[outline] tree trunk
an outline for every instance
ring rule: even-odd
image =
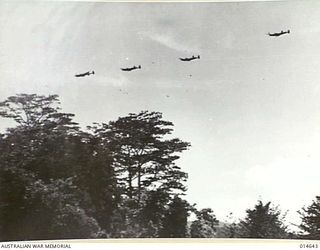
[[[141,196],[141,165],[139,165],[138,168],[138,204],[140,204]]]
[[[128,178],[128,182],[129,186],[128,193],[129,198],[132,199],[133,194],[131,193],[133,193],[132,190],[133,192],[132,187],[132,174],[131,167],[129,167],[128,176],[129,174]]]

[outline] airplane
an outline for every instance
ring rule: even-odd
[[[286,31],[282,31],[278,33],[268,33],[269,36],[273,36],[276,37],[286,34],[290,34],[290,30]]]
[[[139,67],[135,66],[134,66],[130,68],[121,68],[122,71],[130,71],[138,69],[141,69],[141,65],[137,66]]]
[[[90,72],[88,70],[88,72],[80,74],[76,74],[75,77],[81,77],[88,76],[92,74],[96,74],[95,73],[94,71]]]
[[[196,59],[200,59],[200,55],[199,54],[196,58],[193,54],[193,56],[189,58],[178,58],[182,61],[191,61]]]

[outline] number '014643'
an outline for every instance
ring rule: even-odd
[[[303,249],[318,249],[319,245],[318,247],[318,244],[313,243],[307,244],[302,244],[304,243],[300,244],[300,248]]]

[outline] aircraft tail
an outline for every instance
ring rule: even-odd
[[[287,33],[290,34],[290,30],[288,30]]]
[[[138,68],[141,69],[141,65],[139,65]]]
[[[200,59],[200,55],[199,54],[197,58]]]
[[[92,70],[91,74],[95,74],[94,70],[93,72]]]

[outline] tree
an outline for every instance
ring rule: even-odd
[[[8,97],[6,101],[0,102],[0,116],[7,118],[11,118],[18,123],[17,127],[8,129],[4,137],[4,151],[9,153],[4,155],[3,160],[15,167],[21,167],[34,173],[37,177],[48,181],[51,178],[67,178],[75,172],[75,166],[70,164],[66,167],[65,165],[69,163],[72,156],[70,150],[78,132],[77,123],[72,121],[73,114],[64,113],[60,112],[59,101],[57,95],[41,96],[35,95],[22,94],[14,96]]]
[[[97,193],[97,189],[89,193],[92,189],[83,181],[87,171],[86,167],[90,166],[93,153],[84,132],[80,133],[76,123],[72,121],[73,114],[60,113],[58,95],[43,96],[22,94],[8,98],[0,104],[0,116],[13,119],[17,122],[17,126],[8,130],[0,139],[0,213],[2,225],[0,235],[3,240],[50,239],[64,235],[71,238],[86,237],[93,237],[100,234],[101,229],[95,218],[91,217],[97,209],[93,204],[91,193]],[[76,227],[70,232],[71,226],[64,223],[69,220]],[[102,176],[101,180],[105,180],[101,173],[94,172],[92,167],[91,173]],[[74,188],[70,188],[68,180],[72,180]],[[106,188],[101,185],[101,189]]]
[[[31,173],[26,172],[25,170],[14,167],[14,168],[9,166],[4,163],[6,162],[0,159],[0,219],[1,223],[0,228],[0,240],[26,240],[27,236],[28,230],[26,230],[23,222],[25,218],[29,211],[29,201],[25,197],[26,191],[26,187],[36,180]],[[1,151],[1,145],[0,148]]]
[[[114,159],[114,166],[118,174],[119,183],[123,185],[129,198],[134,199],[140,204],[142,194],[144,190],[161,189],[168,191],[176,190],[186,191],[183,182],[187,180],[187,175],[173,162],[180,158],[176,153],[182,152],[191,145],[176,138],[172,139],[164,139],[164,137],[171,134],[173,123],[162,120],[162,114],[158,112],[153,112],[143,111],[138,114],[130,114],[125,117],[121,117],[117,120],[100,126],[91,127],[94,133],[101,140],[100,144],[104,145],[112,151],[112,155]]]
[[[197,219],[196,220],[192,222],[190,229],[191,238],[211,238],[215,236],[216,228],[216,227],[219,223],[219,222],[216,218],[211,208],[206,208],[195,212],[197,217]]]
[[[184,192],[186,189],[183,182],[187,180],[187,174],[175,165],[175,160],[180,159],[177,154],[187,149],[191,145],[176,138],[170,139],[165,138],[171,135],[173,123],[162,120],[162,113],[143,111],[137,114],[132,114],[118,119],[107,124],[95,124],[89,128],[99,147],[105,149],[112,159],[112,164],[117,181],[117,188],[121,191],[119,205],[114,214],[113,220],[117,222],[117,226],[113,224],[113,233],[120,237],[157,237],[162,227],[162,220],[166,211],[164,209],[168,204],[170,197],[179,192]]]
[[[24,216],[25,224],[29,230],[25,236],[28,239],[63,239],[86,238],[106,237],[106,233],[100,227],[96,219],[81,206],[80,202],[82,193],[73,182],[75,178],[69,178],[62,180],[64,179],[52,180],[49,184],[45,183],[41,180],[36,181],[27,187],[26,199],[30,201],[29,203],[33,209],[29,209],[28,213]],[[35,210],[34,208],[34,204],[36,204]]]
[[[15,120],[21,127],[26,127],[35,129],[38,128],[43,128],[47,129],[56,130],[62,129],[71,131],[72,130],[78,130],[77,123],[72,121],[73,114],[67,113],[63,113],[59,112],[60,108],[58,106],[60,103],[58,99],[58,95],[53,95],[45,96],[33,94],[18,94],[20,95],[12,96],[8,97],[6,101],[0,102],[0,116],[7,118],[11,118]]]
[[[139,222],[143,229],[143,233],[142,233],[141,237],[159,237],[162,228],[162,224],[166,214],[168,208],[168,204],[171,199],[169,194],[160,189],[156,190],[152,190],[145,193],[143,199],[143,204],[139,212],[138,218]]]
[[[5,133],[0,135],[0,240],[17,240],[71,238],[118,237],[159,237],[170,224],[170,216],[177,215],[177,224],[169,237],[183,237],[189,209],[187,202],[175,196],[186,191],[184,184],[188,175],[175,165],[175,160],[179,159],[178,153],[187,149],[191,145],[176,138],[170,139],[173,123],[162,120],[161,113],[144,111],[138,114],[130,114],[107,124],[95,125],[84,133],[73,120],[73,114],[60,112],[58,95],[47,96],[20,94],[8,98],[0,104],[0,117],[13,119],[18,125],[7,129]]]
[[[320,239],[320,196],[316,196],[316,200],[313,200],[311,205],[307,207],[303,207],[301,211],[298,211],[301,217],[302,221],[300,225],[300,227],[303,231],[304,235],[301,237],[309,239],[318,240]]]
[[[186,201],[177,196],[176,195],[170,203],[169,202],[168,208],[164,217],[163,222],[163,226],[160,233],[160,237],[163,238],[185,238],[187,234],[187,219],[189,215],[189,211],[192,210],[190,204]]]
[[[75,180],[76,184],[85,194],[86,204],[83,206],[86,206],[97,221],[102,229],[106,231],[108,235],[112,235],[112,217],[119,206],[121,197],[121,191],[117,184],[117,180],[114,172],[113,161],[109,149],[101,146],[97,138],[90,134],[84,133],[80,134],[81,143],[76,143],[77,147],[72,154],[76,157],[72,164],[77,164],[77,171]]]
[[[239,237],[240,234],[239,229],[239,224],[234,216],[232,212],[230,212],[225,221],[221,223],[221,225],[217,231],[217,237],[220,238],[235,238]]]
[[[272,207],[270,201],[264,205],[260,200],[257,205],[255,205],[254,209],[248,209],[246,212],[247,214],[244,220],[239,223],[240,229],[239,228],[240,233],[239,237],[246,238],[267,238],[271,239],[286,238],[287,236],[287,226],[284,225],[284,221],[285,215],[281,215],[281,211],[276,207]]]

